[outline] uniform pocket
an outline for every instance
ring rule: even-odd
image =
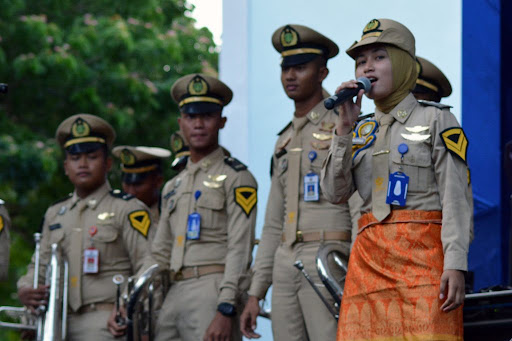
[[[217,228],[225,226],[227,222],[226,213],[224,209],[225,207],[225,198],[223,194],[218,191],[206,191],[201,195],[197,201],[197,210],[201,217],[201,226],[209,228]]]
[[[391,152],[391,159],[393,163],[391,172],[395,172],[400,171],[409,176],[409,181],[408,192],[426,192],[431,184],[434,183],[434,174],[432,166],[432,160],[430,146],[428,143],[408,143],[408,152],[402,156],[395,147]]]
[[[119,234],[116,228],[110,225],[98,225],[97,232],[92,238],[94,242],[109,243],[113,242],[117,239]]]

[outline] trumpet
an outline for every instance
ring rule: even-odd
[[[46,269],[46,277],[45,284],[50,286],[48,303],[48,307],[42,306],[38,307],[34,313],[25,307],[12,307],[4,306],[0,307],[0,311],[14,318],[25,319],[28,323],[13,323],[0,321],[0,327],[19,330],[31,330],[35,332],[37,341],[66,340],[67,324],[67,309],[68,287],[68,279],[69,275],[68,262],[61,255],[57,244],[51,244],[51,257]],[[35,251],[35,264],[33,288],[38,288],[40,257],[40,251],[41,233],[35,233],[34,238],[36,244]]]
[[[145,271],[134,284],[133,278],[129,278],[128,283],[128,291],[129,295],[125,298],[127,315],[126,319],[127,329],[127,341],[141,340],[143,335],[147,335],[149,341],[154,339],[154,332],[158,311],[161,306],[170,287],[170,270],[161,268],[158,264],[154,264]],[[161,296],[157,296],[159,292]]]
[[[316,267],[320,278],[325,287],[334,300],[334,304],[329,303],[327,299],[320,291],[307,272],[304,268],[302,261],[298,260],[294,265],[297,269],[299,269],[327,308],[333,317],[338,320],[339,316],[338,312],[340,308],[343,294],[343,288],[348,268],[348,258],[340,252],[338,245],[334,244],[324,244],[318,249],[316,260]],[[331,257],[336,268],[332,269],[329,265],[329,257]],[[339,276],[335,276],[333,270],[337,270]]]

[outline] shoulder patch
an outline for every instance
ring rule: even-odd
[[[130,212],[128,216],[131,226],[140,233],[146,238],[151,224],[151,220],[149,214],[146,210],[138,210],[136,211]]]
[[[468,141],[464,133],[462,128],[458,127],[453,127],[447,129],[440,133],[441,138],[445,146],[449,152],[459,158],[465,163],[467,164],[467,155]]]
[[[282,130],[277,133],[278,137],[279,136],[287,130],[290,125],[291,127],[292,121],[290,121]]]
[[[248,167],[235,158],[231,157],[225,157],[224,160],[224,162],[236,171],[246,170],[247,168]]]
[[[116,189],[109,192],[114,197],[122,199],[127,201],[133,199],[134,197],[133,195],[129,194],[118,189]]]
[[[418,102],[426,106],[433,106],[438,108],[442,110],[444,109],[448,109],[452,108],[452,106],[436,102],[424,100],[418,100]]]
[[[248,186],[241,186],[234,189],[235,200],[236,204],[240,206],[247,217],[249,217],[257,202],[257,192],[256,188]]]
[[[3,216],[1,214],[0,217],[0,235],[3,232],[4,228],[5,225]]]

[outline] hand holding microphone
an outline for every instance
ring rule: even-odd
[[[356,103],[349,102],[344,103],[358,95],[361,90],[364,90],[367,94],[371,89],[371,81],[365,77],[361,77],[354,81],[345,82],[339,87],[343,87],[343,89],[339,91],[334,95],[324,100],[324,105],[327,109],[331,109],[339,105],[344,104],[339,109],[339,117],[336,128],[337,135],[345,135],[351,132],[353,125],[360,113],[361,105],[361,98],[357,99]]]
[[[369,92],[371,88],[371,81],[365,77],[361,77],[356,80],[357,88],[347,88],[340,91],[334,95],[324,100],[324,105],[326,109],[332,109],[336,106],[341,104],[357,95],[361,89],[365,90],[365,94]]]

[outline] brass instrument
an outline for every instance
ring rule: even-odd
[[[34,313],[25,307],[10,307],[4,306],[0,307],[0,312],[4,312],[14,318],[25,319],[28,323],[18,323],[0,322],[0,327],[21,330],[33,330],[36,334],[36,341],[42,341],[65,340],[67,327],[68,277],[69,277],[68,262],[61,255],[57,244],[51,244],[51,257],[46,269],[46,277],[45,284],[50,286],[49,290],[48,307],[42,306],[38,307]],[[41,233],[35,233],[34,238],[36,244],[35,251],[35,262],[33,289],[37,288],[38,284],[40,260],[40,249]]]
[[[129,297],[126,297],[126,307],[127,315],[126,319],[127,329],[127,341],[140,340],[144,334],[148,340],[154,340],[154,328],[156,324],[158,310],[161,306],[170,287],[170,270],[161,268],[158,264],[154,264],[141,275],[133,285],[133,279],[128,279],[128,287]]]
[[[299,260],[293,265],[301,271],[309,283],[333,316],[337,321],[339,317],[339,311],[343,294],[343,287],[348,268],[348,260],[346,256],[340,252],[338,244],[324,244],[318,249],[316,260],[316,265],[319,277],[327,290],[330,293],[334,300],[334,305],[331,304],[323,295],[312,280],[307,272],[304,268],[302,261]],[[332,259],[332,264],[336,266],[335,270],[329,266],[329,259]],[[334,274],[333,270],[338,271],[337,275]]]

